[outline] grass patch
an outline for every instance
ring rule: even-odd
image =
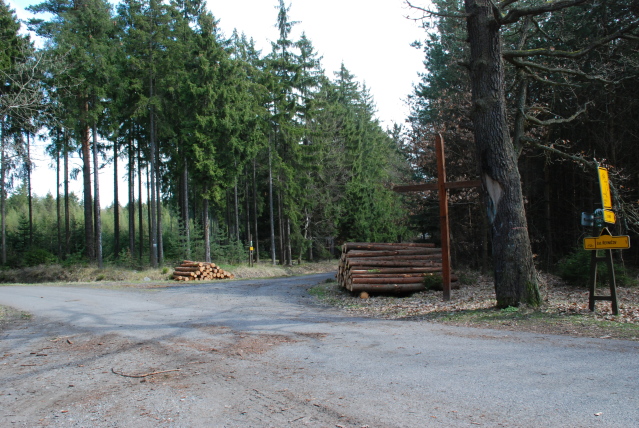
[[[30,313],[19,311],[13,308],[5,306],[0,306],[0,332],[7,325],[12,322],[18,320],[29,320],[33,317]]]
[[[173,266],[164,266],[157,269],[137,269],[118,266],[106,266],[100,270],[96,266],[52,264],[54,265],[42,265],[17,269],[8,269],[0,270],[0,283],[11,284],[66,283],[90,283],[99,282],[101,286],[127,286],[127,284],[146,283],[165,285],[173,284],[172,278]],[[237,279],[284,277],[288,276],[336,271],[337,267],[337,261],[327,261],[323,262],[296,264],[292,266],[273,265],[269,263],[260,263],[250,268],[247,263],[235,265],[220,264],[221,268],[234,274]]]
[[[610,321],[596,319],[594,314],[565,314],[544,310],[535,310],[528,308],[516,308],[512,310],[489,308],[487,309],[465,310],[446,313],[433,312],[421,318],[425,320],[440,322],[445,324],[472,327],[523,331],[547,334],[568,334],[573,336],[620,339],[627,340],[639,340],[639,325],[631,323]]]

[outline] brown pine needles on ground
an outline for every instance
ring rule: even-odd
[[[426,291],[401,296],[393,295],[374,295],[367,299],[362,299],[333,283],[322,285],[324,292],[315,294],[324,302],[360,316],[367,316],[388,319],[425,320],[457,325],[527,331],[554,334],[568,334],[580,336],[631,339],[636,341],[639,337],[639,287],[617,288],[620,315],[613,315],[609,301],[597,301],[594,313],[588,309],[589,292],[586,287],[578,287],[565,284],[556,276],[543,274],[541,291],[544,298],[543,306],[535,309],[524,307],[499,310],[495,307],[494,289],[491,276],[477,276],[471,285],[462,285],[460,290],[453,290],[451,301],[443,302],[441,291]],[[608,287],[596,290],[598,295],[608,294]]]

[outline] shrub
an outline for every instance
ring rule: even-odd
[[[560,260],[557,266],[557,274],[565,281],[574,285],[581,285],[588,288],[590,281],[591,252],[583,249],[579,249]],[[617,263],[614,264],[615,280],[617,286],[627,286],[636,285],[636,281],[623,265]],[[597,278],[598,286],[607,283],[608,279],[608,267],[606,263],[602,262],[598,262],[597,273]]]
[[[44,264],[50,264],[56,262],[56,257],[48,251],[43,249],[31,249],[25,253],[23,260],[24,261],[24,265],[29,267]]]

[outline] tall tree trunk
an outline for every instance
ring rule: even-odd
[[[253,163],[253,200],[254,216],[253,214],[254,220],[254,233],[255,261],[259,263],[259,246],[258,223],[257,196],[257,191],[256,168],[256,161],[254,158]]]
[[[277,194],[278,214],[278,233],[279,231],[278,247],[279,261],[281,265],[286,265],[286,260],[284,248],[284,241],[285,243],[284,233],[283,218],[282,205],[281,188],[278,188]]]
[[[246,221],[246,243],[250,246],[252,246],[252,241],[250,211],[250,200],[248,172],[248,167],[247,165],[244,177],[245,177],[244,183],[245,191],[246,213],[245,217]]]
[[[291,229],[290,224],[290,218],[288,215],[286,218],[286,247],[287,263],[292,266],[292,249],[290,233]]]
[[[61,174],[60,165],[60,142],[60,131],[58,127],[56,130],[56,218],[57,240],[57,253],[58,261],[62,260],[62,227],[61,212],[60,189],[60,172]]]
[[[154,230],[152,226],[152,215],[151,202],[152,194],[151,190],[150,165],[147,164],[146,171],[146,181],[147,203],[147,213],[148,235],[148,243],[150,254],[150,259],[151,265],[153,268],[152,262],[152,258],[154,238]]]
[[[82,106],[85,119],[82,122],[81,150],[83,165],[82,169],[83,177],[83,184],[84,222],[85,254],[89,260],[95,260],[95,255],[93,213],[93,204],[91,186],[91,154],[89,133],[89,129],[88,125],[85,121],[88,114],[88,102],[84,99]]]
[[[63,133],[64,167],[64,195],[65,217],[65,236],[64,259],[68,256],[70,252],[71,229],[70,224],[70,206],[69,183],[69,143],[66,128]]]
[[[157,237],[158,230],[157,225],[156,187],[156,153],[155,130],[154,109],[151,103],[150,114],[150,148],[149,165],[147,171],[147,185],[150,197],[149,200],[150,241],[150,259],[151,267],[158,268]],[[150,81],[151,81],[150,97],[152,100],[153,94],[153,79],[151,75]]]
[[[156,189],[156,203],[157,225],[157,255],[158,265],[162,266],[164,261],[163,248],[162,221],[162,213],[161,190],[161,181],[159,155],[159,148],[156,152],[155,167],[156,169],[155,173]]]
[[[113,144],[114,176],[114,200],[113,204],[114,214],[114,257],[118,258],[120,251],[120,215],[119,194],[118,183],[119,185],[118,168],[118,144],[115,140]]]
[[[235,234],[235,241],[238,242],[240,241],[240,231],[239,224],[240,226],[239,218],[239,214],[238,191],[238,179],[236,176],[235,180],[234,189],[234,212]]]
[[[228,243],[230,244],[233,234],[233,233],[230,210],[230,198],[228,188],[225,192],[226,207],[225,214],[225,219],[227,227],[227,236],[226,238]]]
[[[205,197],[202,202],[203,204],[203,226],[204,238],[205,262],[211,263],[211,250],[210,235],[209,212],[209,200]]]
[[[516,156],[507,127],[504,88],[504,74],[502,58],[502,43],[499,26],[493,15],[492,3],[488,0],[465,0],[470,48],[470,74],[473,108],[472,115],[480,174],[486,193],[488,219],[491,226],[496,299],[498,307],[517,306],[522,303],[538,306],[541,302],[527,228],[521,185]]]
[[[6,186],[5,182],[6,174],[5,134],[4,129],[4,118],[0,118],[0,202],[1,242],[2,250],[1,257],[3,265],[6,265],[7,260],[6,241]]]
[[[128,222],[129,244],[129,253],[131,258],[133,258],[135,253],[135,151],[132,136],[129,136],[128,146],[128,158],[129,156],[128,165]]]
[[[182,215],[182,220],[184,231],[186,247],[186,258],[189,259],[191,258],[191,248],[190,223],[188,185],[188,164],[185,158],[182,174],[182,207],[181,211]]]
[[[99,268],[103,268],[102,247],[101,207],[100,208],[99,185],[99,170],[97,142],[97,129],[95,120],[94,119],[92,128],[93,140],[93,152],[94,174],[94,201],[95,235],[95,247],[97,263]]]
[[[142,168],[141,149],[138,141],[138,226],[139,232],[139,262],[142,263],[143,256],[144,240],[143,215],[142,185]]]
[[[31,181],[31,169],[30,146],[30,132],[28,131],[26,132],[27,142],[27,156],[26,163],[27,181],[28,209],[29,231],[29,247],[31,248],[33,245],[33,207]]]
[[[276,265],[275,236],[274,218],[273,199],[273,187],[272,166],[270,140],[269,136],[268,162],[269,161],[268,175],[269,195],[269,210],[270,230],[271,252],[271,260],[273,265]]]

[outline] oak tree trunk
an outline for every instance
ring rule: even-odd
[[[472,117],[480,174],[486,193],[486,203],[491,230],[496,298],[499,307],[515,306],[524,303],[536,306],[540,304],[538,285],[527,228],[520,178],[514,148],[511,141],[506,120],[506,105],[504,91],[504,73],[502,57],[502,43],[499,24],[494,18],[492,4],[489,0],[465,0],[465,5],[471,54],[470,63],[470,74],[473,109]]]

